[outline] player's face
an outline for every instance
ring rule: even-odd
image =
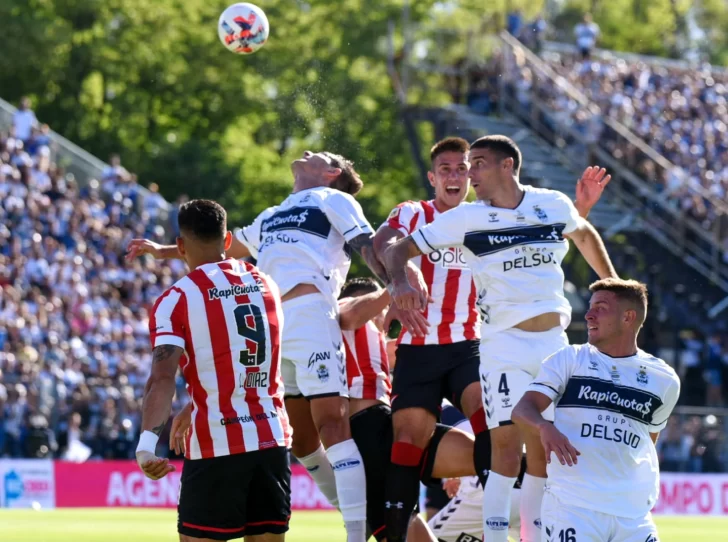
[[[468,174],[469,166],[467,154],[454,151],[447,151],[436,157],[433,166],[433,171],[428,172],[428,178],[435,191],[435,198],[441,211],[456,207],[466,198],[469,188],[469,181]]]
[[[294,175],[304,174],[321,178],[326,184],[338,176],[340,172],[336,165],[335,160],[329,153],[324,152],[314,153],[311,151],[305,151],[300,159],[294,161],[291,166]]]
[[[471,184],[479,200],[491,200],[493,191],[500,183],[506,169],[503,159],[488,149],[472,149],[470,152],[470,161],[471,165],[469,174]]]
[[[613,292],[605,291],[598,291],[593,293],[590,302],[590,307],[585,316],[587,322],[588,338],[589,343],[597,346],[622,333],[626,324],[624,320],[624,311],[620,304],[618,299]]]

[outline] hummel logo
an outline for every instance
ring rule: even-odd
[[[388,509],[392,508],[403,509],[404,505],[403,502],[400,502],[392,503],[388,501],[385,504],[386,508]]]

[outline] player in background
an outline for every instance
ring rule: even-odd
[[[418,465],[438,417],[441,402],[444,396],[468,416],[475,431],[475,454],[476,470],[482,474],[490,463],[490,438],[487,434],[480,390],[480,320],[476,307],[477,293],[470,269],[465,261],[462,247],[453,245],[416,256],[407,268],[410,279],[424,281],[432,300],[420,315],[415,311],[393,312],[393,317],[401,320],[405,328],[399,339],[393,396],[395,443],[392,450],[392,464],[388,481],[388,499],[393,505],[389,510],[388,531],[392,542],[403,538],[409,516],[418,498]],[[396,207],[375,235],[375,249],[381,261],[386,250],[398,241],[436,220],[441,214],[457,207],[463,202],[469,190],[469,145],[464,139],[448,138],[434,144],[430,154],[432,169],[427,176],[436,193],[432,201],[405,202]],[[586,217],[601,195],[610,178],[603,169],[589,167],[577,183],[575,204],[581,216]],[[411,320],[421,316],[427,320],[427,328]],[[499,220],[495,211],[489,217],[497,226]],[[416,336],[410,330],[414,330],[422,336]]]
[[[342,513],[350,542],[364,542],[366,514],[365,473],[360,454],[350,432],[344,348],[338,318],[337,298],[350,266],[349,248],[359,251],[374,274],[387,285],[388,278],[372,249],[373,230],[354,197],[364,185],[352,163],[340,156],[326,152],[316,153],[306,151],[301,158],[292,163],[294,182],[293,192],[281,204],[263,211],[249,226],[237,231],[227,255],[237,258],[256,257],[259,268],[273,278],[281,290],[284,316],[282,377],[285,385],[286,405],[294,431],[292,450],[295,456],[306,466],[322,492]],[[145,252],[162,258],[177,257],[176,247],[159,245],[146,240],[133,240],[129,247],[129,259]],[[311,431],[311,418],[317,431]]]
[[[474,142],[470,152],[470,178],[479,202],[461,204],[388,248],[383,255],[383,260],[394,285],[394,298],[399,308],[405,310],[424,310],[423,296],[408,283],[407,260],[452,247],[459,248],[474,277],[478,308],[482,317],[480,349],[480,374],[487,425],[476,419],[472,423],[476,436],[476,461],[482,461],[477,452],[479,435],[488,427],[492,444],[491,469],[484,487],[483,514],[485,539],[491,542],[507,542],[512,490],[520,469],[524,440],[528,451],[528,467],[521,493],[521,540],[531,542],[540,539],[540,511],[546,475],[545,459],[538,435],[523,433],[511,423],[511,411],[537,373],[543,359],[567,344],[565,329],[570,322],[571,310],[563,291],[564,279],[561,263],[568,250],[567,238],[571,239],[600,278],[616,276],[599,234],[578,212],[573,203],[561,192],[522,185],[518,178],[522,155],[514,141],[502,136],[486,136]],[[478,466],[479,477],[484,467]]]
[[[659,495],[659,467],[655,444],[679,397],[680,381],[674,370],[663,361],[637,348],[637,337],[646,317],[647,305],[646,285],[630,280],[607,279],[595,282],[589,287],[592,294],[587,314],[588,344],[567,346],[544,361],[538,375],[513,412],[513,420],[526,429],[540,435],[548,459],[548,480],[542,509],[543,541],[561,540],[571,542],[657,542],[658,534],[650,512]],[[554,424],[548,422],[541,413],[552,405],[556,406]]]
[[[191,397],[193,422],[187,438],[178,509],[178,529],[181,541],[227,540],[244,537],[251,540],[283,541],[290,517],[290,468],[288,451],[291,441],[291,433],[283,402],[283,388],[281,376],[281,350],[282,314],[279,290],[274,282],[251,265],[225,256],[233,235],[227,231],[225,210],[217,203],[207,200],[193,200],[181,206],[178,218],[180,234],[176,246],[191,271],[161,295],[155,304],[149,324],[153,351],[152,370],[144,391],[141,435],[136,454],[139,465],[148,477],[157,480],[173,470],[167,460],[155,457],[156,444],[169,416],[175,390],[175,375],[180,364]]]

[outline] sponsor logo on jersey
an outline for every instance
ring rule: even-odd
[[[463,269],[467,269],[468,267],[465,261],[463,251],[459,248],[449,248],[437,250],[427,255],[428,260],[434,264],[441,264],[443,268]]]
[[[308,369],[311,369],[316,362],[322,361],[326,361],[331,359],[331,352],[314,352],[310,357],[308,361]]]
[[[312,234],[319,237],[328,238],[331,228],[331,224],[322,209],[315,207],[296,207],[283,211],[279,211],[270,217],[262,221],[261,228],[261,239],[264,234],[285,230],[297,230]]]
[[[524,222],[525,220],[525,215],[519,210],[517,210],[516,213],[516,218],[517,222]]]
[[[514,269],[525,269],[532,268],[551,263],[558,265],[558,262],[553,253],[541,253],[537,252],[532,254],[521,256],[509,261],[503,261],[503,268],[504,272],[508,272]]]
[[[316,371],[317,376],[320,381],[320,382],[324,383],[328,381],[330,375],[328,369],[325,364],[320,364]]]
[[[545,223],[548,219],[548,218],[547,214],[537,205],[533,205],[533,209],[537,217],[540,221]]]
[[[499,222],[498,215],[498,213],[496,212],[490,212],[489,214],[489,218],[488,222],[492,223]]]
[[[266,412],[257,414],[253,417],[249,415],[245,415],[236,417],[231,417],[221,418],[220,423],[224,426],[239,423],[250,423],[256,420],[260,421],[269,419],[270,417]]]
[[[500,230],[474,231],[466,234],[463,245],[477,256],[483,256],[519,246],[537,244],[564,242],[563,231],[566,224],[552,224],[550,225],[535,225],[506,228]]]
[[[209,300],[214,300],[236,296],[243,296],[252,293],[260,292],[260,286],[257,284],[253,284],[239,285],[235,284],[226,289],[219,289],[215,287],[208,289],[208,294]]]
[[[613,365],[611,370],[610,373],[611,378],[614,383],[617,384],[620,382],[620,373],[618,372],[617,367]]]
[[[598,364],[597,362],[593,360],[589,360],[589,370],[598,371]]]
[[[640,366],[640,369],[637,374],[637,380],[638,384],[644,386],[648,385],[649,381],[645,366]]]
[[[499,531],[507,529],[509,525],[509,521],[504,517],[490,517],[486,519],[486,525],[489,529]]]
[[[571,407],[604,410],[621,414],[628,418],[645,423],[652,423],[654,414],[663,404],[663,400],[653,394],[641,389],[620,385],[604,379],[589,377],[574,376],[569,379],[562,397],[557,404],[557,408]]]
[[[582,423],[580,436],[584,438],[589,438],[600,439],[617,443],[621,443],[633,449],[637,449],[641,441],[640,436],[628,430],[621,428],[615,428],[601,424],[596,424]]]
[[[335,471],[339,471],[354,468],[360,465],[362,463],[358,459],[351,458],[347,459],[341,460],[332,465],[332,469]]]

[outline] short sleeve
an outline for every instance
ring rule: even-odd
[[[387,226],[400,232],[405,236],[411,235],[413,232],[413,228],[416,223],[416,219],[419,212],[412,202],[405,202],[400,204],[391,211],[385,223]]]
[[[665,395],[663,404],[655,411],[652,419],[650,431],[652,433],[657,433],[663,430],[666,426],[668,420],[678,400],[680,392],[680,379],[675,375],[673,380]]]
[[[263,217],[267,212],[267,210],[257,216],[255,220],[249,225],[235,230],[235,235],[238,240],[246,246],[254,258],[258,258],[258,251],[260,246],[261,232],[261,226]]]
[[[576,230],[579,225],[579,223],[582,219],[572,200],[564,194],[560,193],[559,201],[564,205],[565,209],[565,226],[563,231],[566,235]]]
[[[183,292],[179,288],[173,287],[165,292],[155,303],[149,323],[150,337],[153,348],[163,345],[171,345],[186,349],[185,330],[187,323],[187,316],[186,299]]]
[[[359,203],[350,195],[334,189],[331,193],[326,196],[323,205],[323,210],[333,227],[344,237],[346,242],[362,234],[371,235],[374,233],[372,228],[365,216]]]
[[[412,234],[412,239],[423,254],[428,254],[442,248],[454,247],[463,245],[467,228],[467,214],[468,210],[467,206],[462,205],[450,210],[436,217],[433,222],[419,229]]]
[[[545,359],[541,366],[538,374],[534,381],[529,385],[528,390],[538,392],[548,397],[555,403],[563,394],[567,384],[574,371],[574,367],[576,358],[576,353],[574,347],[568,345]]]

